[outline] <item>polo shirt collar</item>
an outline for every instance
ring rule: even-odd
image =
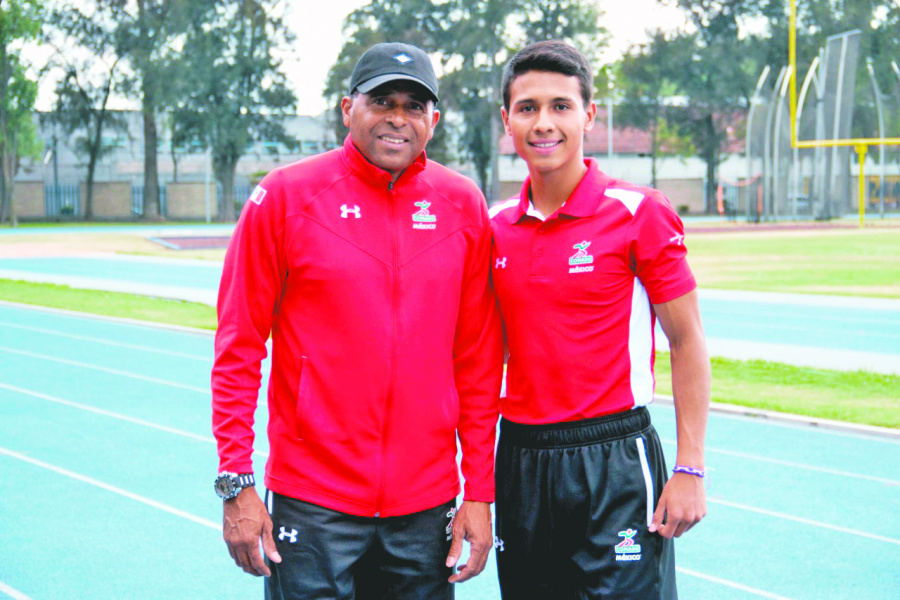
[[[542,220],[549,220],[558,216],[565,215],[577,218],[588,217],[596,214],[609,181],[609,176],[601,171],[596,160],[592,158],[586,158],[584,162],[587,170],[578,185],[560,209],[555,213]],[[529,199],[529,192],[531,184],[531,179],[529,175],[521,187],[517,221],[528,215],[538,218]]]
[[[386,185],[390,184],[392,177],[391,173],[372,163],[368,160],[353,142],[349,133],[345,138],[343,146],[343,154],[350,169],[357,173],[364,181],[372,183],[382,182]],[[413,177],[425,169],[426,161],[426,155],[424,151],[402,173],[395,184],[399,184]]]

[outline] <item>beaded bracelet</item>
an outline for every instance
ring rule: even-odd
[[[711,483],[711,479],[707,470],[696,469],[692,467],[681,465],[676,465],[672,469],[673,473],[683,473],[699,477],[705,479],[705,489],[709,490]]]
[[[691,467],[680,465],[675,465],[675,467],[671,470],[675,473],[684,473],[704,478],[707,474],[705,470],[696,469]]]

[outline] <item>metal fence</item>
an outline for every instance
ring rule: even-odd
[[[80,213],[80,185],[76,182],[68,182],[59,184],[44,184],[44,208],[46,216],[60,217],[65,216],[78,216]]]
[[[138,217],[143,216],[144,212],[144,185],[133,184],[131,188],[131,203],[133,216]],[[165,217],[167,214],[167,202],[166,185],[159,186],[160,200],[160,215]]]

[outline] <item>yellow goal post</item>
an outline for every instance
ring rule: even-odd
[[[796,119],[797,111],[797,49],[796,0],[790,0],[789,39],[789,55],[790,71],[789,75],[790,89],[790,100],[791,142],[793,148],[808,148],[846,146],[853,147],[858,155],[859,167],[858,183],[859,195],[859,212],[860,226],[864,226],[865,210],[865,189],[864,164],[869,145],[900,145],[900,137],[857,138],[814,140],[798,140]]]

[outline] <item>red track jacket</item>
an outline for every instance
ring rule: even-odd
[[[493,450],[502,363],[501,331],[495,300],[489,289],[490,227],[484,199],[471,181],[422,156],[391,185],[389,173],[369,163],[347,137],[343,147],[273,171],[257,187],[246,204],[227,252],[219,292],[215,363],[212,374],[214,433],[217,439],[221,471],[252,472],[253,422],[267,337],[272,336],[272,371],[268,389],[270,454],[264,481],[269,490],[349,514],[385,517],[412,513],[439,505],[459,494],[456,435],[460,440],[466,500],[494,501]]]

